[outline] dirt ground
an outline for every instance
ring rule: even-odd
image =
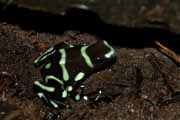
[[[17,25],[0,21],[0,26],[0,100],[0,119],[5,120],[176,120],[180,119],[180,92],[180,70],[179,66],[166,56],[160,52],[155,47],[151,46],[138,48],[124,47],[114,47],[116,52],[117,58],[116,63],[107,69],[94,74],[83,83],[87,86],[84,93],[91,94],[100,89],[103,91],[103,96],[98,102],[85,101],[75,102],[71,100],[66,100],[74,107],[71,109],[57,109],[57,110],[47,107],[35,94],[32,87],[34,81],[42,79],[38,70],[34,67],[33,62],[44,50],[51,46],[64,41],[70,44],[86,43],[91,44],[98,40],[97,37],[85,32],[73,31],[68,30],[61,34],[53,34],[45,32],[38,32],[34,30],[27,30],[23,29]]]

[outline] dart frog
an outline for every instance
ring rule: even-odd
[[[81,44],[75,45],[69,45],[65,43],[60,43],[55,45],[47,50],[34,61],[34,65],[40,69],[41,75],[43,80],[41,81],[35,81],[33,85],[33,87],[35,91],[39,98],[43,99],[44,102],[50,106],[54,108],[67,108],[71,106],[67,104],[66,105],[64,101],[69,97],[76,101],[80,101],[82,97],[84,100],[88,100],[88,96],[84,95],[83,90],[84,86],[85,87],[82,83],[90,76],[94,73],[103,70],[112,65],[115,61],[116,60],[115,51],[107,42],[108,41],[99,41],[95,43],[90,45]],[[78,94],[77,89],[81,90]]]

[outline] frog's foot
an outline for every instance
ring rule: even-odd
[[[100,89],[98,90],[97,90],[86,95],[89,97],[89,101],[94,102],[92,103],[96,103],[102,101],[111,101],[111,96],[109,96],[106,94]]]
[[[75,102],[76,101],[80,101],[82,99],[86,101],[90,100],[88,98],[88,96],[80,94],[76,94],[74,97]]]
[[[102,90],[98,90],[98,93],[95,97],[93,101],[98,102],[96,101],[100,101],[99,100],[102,96]]]
[[[38,97],[42,99],[44,102],[46,104],[50,107],[56,108],[57,110],[57,108],[61,109],[66,108],[71,108],[71,106],[67,104],[63,103],[62,102],[51,99],[47,98],[44,93],[40,92],[36,94],[38,95]]]
[[[89,100],[95,102],[99,101],[103,96],[102,94],[102,90],[98,90],[94,92],[89,94],[88,97],[89,95]]]
[[[66,104],[62,102],[54,100],[50,100],[50,103],[53,108],[57,108],[61,109],[66,108],[71,109],[72,107],[68,104]]]
[[[88,96],[84,94],[84,90],[85,86],[83,85],[80,86],[81,92],[81,98],[86,101],[90,100],[89,99]]]
[[[74,100],[76,101],[80,101],[82,99],[86,101],[88,101],[88,96],[86,95],[84,95],[84,90],[85,86],[83,85],[81,85],[80,88],[80,92],[79,93],[75,93],[72,95]]]
[[[80,90],[80,93],[75,96],[75,100],[77,101],[81,99],[81,98],[86,101],[90,101],[88,100],[96,102],[98,101],[103,97],[102,90],[98,90],[96,91],[94,96],[92,97],[88,95],[85,95],[84,92],[85,85],[81,85],[80,88],[81,92]],[[90,97],[90,98],[89,99],[89,97]]]
[[[39,98],[41,98],[44,102],[46,104],[50,107],[57,108],[70,108],[70,106],[66,104],[61,101],[58,101],[53,99],[52,100],[50,96],[52,96],[55,91],[55,88],[53,87],[48,86],[44,84],[45,83],[39,81],[35,81],[33,87]]]

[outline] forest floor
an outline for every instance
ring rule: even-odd
[[[180,69],[178,65],[168,57],[160,52],[156,47],[152,46],[137,48],[127,47],[117,47],[113,46],[115,49],[117,57],[117,61],[110,67],[105,70],[96,73],[89,77],[84,83],[87,88],[85,89],[85,93],[90,94],[100,89],[103,91],[103,98],[96,102],[84,101],[75,102],[69,99],[69,103],[73,106],[73,109],[53,109],[46,106],[36,95],[33,90],[32,85],[35,80],[40,80],[41,78],[39,70],[34,67],[33,62],[39,55],[49,47],[64,41],[70,44],[75,44],[84,43],[91,44],[100,39],[95,36],[86,32],[71,30],[64,31],[64,34],[54,34],[46,32],[39,32],[35,30],[30,30],[24,29],[18,25],[9,23],[5,21],[1,21],[0,24],[0,96],[0,119],[5,120],[81,120],[175,120],[180,119]]]

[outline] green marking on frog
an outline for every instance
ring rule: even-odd
[[[47,84],[49,80],[54,80],[61,84],[62,86],[64,83],[64,82],[58,78],[52,75],[48,75],[45,77],[45,81]]]
[[[63,74],[63,79],[64,81],[68,81],[69,79],[69,75],[67,70],[65,66],[66,62],[66,53],[65,49],[60,49],[59,51],[61,54],[61,60],[60,58],[59,65],[61,66]]]
[[[86,75],[82,72],[80,72],[75,76],[74,80],[76,81],[80,81],[78,80],[84,79],[82,78]]]
[[[75,46],[70,44],[69,47],[71,48]]]
[[[7,113],[3,111],[1,113],[0,111],[0,115],[3,115]]]
[[[39,98],[45,97],[44,94],[45,93],[39,92],[37,94]]]
[[[68,95],[67,91],[65,89],[62,93],[62,98],[66,98]]]
[[[49,64],[48,62],[45,66],[45,69],[50,69],[51,65],[50,61]]]
[[[89,47],[87,46],[83,46],[81,49],[81,54],[85,61],[88,66],[88,67],[93,68],[93,64],[90,58],[86,52],[86,49]]]
[[[73,88],[72,86],[67,86],[67,91],[70,92],[74,89]]]
[[[51,47],[45,51],[42,55],[44,55],[48,53],[53,51],[54,49],[55,48]]]
[[[75,100],[78,101],[79,101],[81,97],[80,96],[78,93],[75,97]]]
[[[55,53],[55,51],[53,47],[52,47],[47,50],[34,61],[35,64],[39,62],[40,61],[44,60],[45,59],[49,56]],[[47,54],[47,55],[46,56],[46,54]]]
[[[53,106],[54,108],[58,108],[58,106],[54,101],[50,100],[50,102]]]
[[[35,81],[34,84],[38,86],[42,89],[49,92],[54,92],[55,90],[55,88],[53,87],[49,87],[42,84],[38,81]]]
[[[98,50],[98,54],[92,50],[92,52],[88,47],[92,45],[82,45],[78,46],[66,45],[68,46],[61,45],[61,43],[52,47],[47,50],[42,54],[34,61],[35,65],[35,67],[39,67],[43,80],[44,81],[34,82],[34,88],[36,92],[38,97],[42,99],[46,103],[52,107],[57,108],[70,108],[70,105],[67,105],[63,103],[65,99],[69,97],[75,100],[75,101],[79,101],[82,99],[89,101],[88,96],[84,96],[83,90],[85,86],[81,83],[89,77],[89,76],[95,72],[96,65],[101,68],[101,66],[103,67],[107,65],[111,62],[111,58],[114,62],[115,52],[115,50],[105,41],[100,41],[100,45],[99,43],[92,48]],[[83,66],[81,67],[79,72],[79,69],[76,69],[80,66]],[[73,58],[70,63],[69,60],[70,58]],[[101,64],[101,59],[105,60]],[[92,63],[96,63],[96,59],[98,64],[94,64]],[[81,91],[77,91],[80,87]],[[91,55],[93,56],[95,57],[91,57]]]
[[[115,53],[114,47],[113,49],[106,41],[103,41],[104,43],[110,50],[109,52],[105,54],[105,58],[111,58]]]

